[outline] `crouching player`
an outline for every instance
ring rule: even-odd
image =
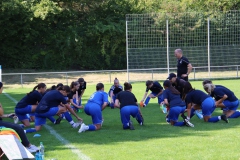
[[[200,90],[196,90],[192,88],[191,84],[188,82],[187,81],[184,87],[184,93],[186,96],[185,100],[187,107],[187,117],[183,117],[186,118],[189,120],[194,114],[195,110],[201,108],[202,110],[204,122],[217,122],[220,120],[222,120],[228,123],[228,119],[227,119],[226,115],[211,117],[211,115],[215,109],[216,108],[214,100],[208,95],[204,93],[204,92]],[[193,106],[191,105],[194,104]]]
[[[169,80],[165,80],[163,85],[165,90],[164,89],[163,96],[164,100],[164,104],[170,108],[168,115],[168,123],[169,121],[171,125],[176,126],[183,126],[188,125],[186,126],[194,127],[194,126],[189,120],[185,119],[184,118],[184,122],[178,122],[178,120],[179,114],[183,114],[185,112],[186,106],[185,104],[180,97],[180,92],[174,88]]]
[[[205,91],[209,93],[209,94],[215,98],[215,103],[216,107],[222,108],[224,116],[225,114],[227,118],[238,118],[240,115],[240,113],[237,109],[239,105],[239,101],[238,99],[232,91],[227,88],[223,86],[217,86],[217,88],[214,84],[208,83],[209,84],[205,84],[204,87]]]
[[[143,98],[140,103],[140,104],[142,107],[146,107],[148,104],[150,100],[150,98],[156,98],[157,96],[158,100],[158,104],[160,105],[163,100],[162,96],[163,88],[160,84],[159,82],[155,81],[156,82],[150,81],[148,80],[146,83],[146,91]],[[147,95],[149,90],[153,91],[148,95],[148,98]],[[145,103],[142,102],[145,100]],[[145,99],[146,97],[146,101]]]
[[[55,115],[59,115],[65,112],[67,112],[67,109],[77,118],[79,122],[76,123],[72,121],[72,123],[70,123],[74,128],[78,127],[82,121],[82,119],[78,117],[74,111],[72,110],[70,106],[67,102],[65,98],[70,91],[70,87],[66,85],[66,86],[59,87],[57,90],[52,90],[46,93],[41,100],[36,109],[35,114],[35,127],[36,131],[40,130],[42,125],[44,125],[46,122],[46,118],[51,117]]]
[[[124,85],[124,91],[119,92],[117,95],[115,102],[115,107],[120,108],[120,112],[122,124],[123,124],[123,129],[127,129],[134,130],[134,128],[131,121],[130,120],[130,115],[135,118],[136,116],[136,119],[140,125],[143,125],[143,119],[140,110],[138,106],[136,97],[135,96],[131,91],[132,91],[132,85],[129,83],[125,82]]]
[[[119,84],[119,80],[116,78],[115,78],[114,82],[114,86],[113,84],[109,91],[109,95],[111,99],[110,104],[111,109],[114,109],[114,105],[116,98],[117,94],[123,90],[123,87]]]
[[[98,130],[102,128],[101,127],[103,122],[102,114],[102,110],[104,110],[108,104],[108,96],[106,92],[104,92],[104,86],[102,83],[98,83],[96,87],[96,89],[97,91],[92,94],[84,108],[84,110],[86,114],[91,116],[92,118],[92,123],[94,124],[86,125],[83,122],[78,132],[81,133],[87,131],[87,130],[92,131]]]

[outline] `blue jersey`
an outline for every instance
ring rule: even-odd
[[[88,103],[92,103],[90,102],[95,103],[99,105],[102,106],[104,102],[107,102],[108,104],[108,96],[106,92],[102,91],[98,91],[94,93],[93,93],[90,98],[89,97]]]
[[[17,103],[16,108],[24,108],[29,105],[36,105],[38,101],[39,103],[42,98],[42,94],[40,93],[36,90],[32,92],[28,94],[24,97]]]
[[[209,97],[211,97],[202,91],[200,90],[193,90],[191,91],[187,94],[187,95],[185,99],[186,105],[190,104],[188,103],[192,103],[196,104],[201,105],[204,100]]]
[[[123,91],[123,88],[120,84],[117,88],[114,84],[110,89],[109,91],[109,95],[110,97],[110,92],[113,91],[113,94],[116,95],[118,95],[116,94],[120,92]]]
[[[163,91],[163,99],[167,99],[170,106],[170,108],[176,106],[184,106],[182,107],[186,106],[184,102],[181,100],[180,95],[181,94],[174,94],[168,89],[167,89]]]
[[[50,91],[43,96],[40,102],[37,107],[35,112],[38,113],[43,113],[48,112],[51,107],[55,107],[61,104],[61,103],[63,104],[67,104],[67,102],[65,96],[57,90],[54,90]]]
[[[212,93],[213,94],[215,99],[217,100],[221,99],[225,94],[229,97],[225,100],[230,100],[228,101],[233,102],[239,99],[237,99],[237,98],[232,91],[225,87],[218,87],[214,88],[214,89]]]
[[[146,88],[146,92],[148,92],[150,90],[153,92],[151,93],[156,93],[157,94],[163,90],[163,88],[159,82],[158,81],[154,81],[156,82],[153,82],[153,84],[151,88],[146,87],[148,88]]]

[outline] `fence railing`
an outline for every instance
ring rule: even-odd
[[[148,69],[133,69],[129,70],[129,74],[127,74],[127,70],[108,70],[86,71],[79,71],[57,72],[47,72],[25,73],[2,73],[2,80],[5,85],[11,86],[15,86],[26,87],[29,85],[35,85],[42,82],[46,83],[49,87],[52,85],[56,85],[57,83],[61,83],[65,84],[70,85],[72,81],[76,81],[78,78],[83,77],[88,84],[95,84],[99,82],[108,83],[113,83],[114,79],[118,78],[121,83],[125,82],[129,79],[130,82],[134,82],[150,80],[165,80],[168,76],[168,71],[176,73],[176,68],[152,68]],[[191,74],[189,76],[189,80],[212,79],[216,79],[239,78],[239,69],[240,65],[231,65],[227,66],[211,66],[211,70],[210,75],[208,71],[208,66],[198,67],[193,67]]]

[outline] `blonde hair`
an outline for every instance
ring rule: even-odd
[[[208,83],[204,85],[204,89],[207,90],[208,93],[210,93],[214,90],[215,86],[214,84]]]

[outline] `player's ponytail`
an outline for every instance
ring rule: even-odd
[[[71,90],[72,89],[80,83],[77,81],[73,81],[70,86]]]
[[[98,91],[104,88],[104,87],[103,83],[98,83],[96,86],[96,90]]]
[[[39,83],[39,84],[35,86],[31,92],[27,93],[27,95],[28,95],[37,89],[45,88],[46,86],[46,84],[44,83]]]
[[[0,84],[0,89],[3,87],[3,83],[1,81]]]
[[[215,86],[214,84],[208,83],[204,85],[204,89],[209,93],[210,93],[214,90]]]
[[[124,84],[124,89],[125,91],[128,90],[132,89],[132,85],[130,83],[126,82]]]

